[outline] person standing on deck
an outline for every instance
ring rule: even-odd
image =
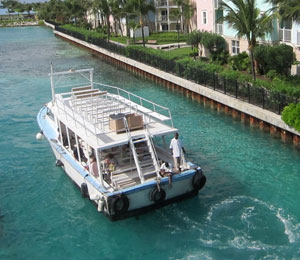
[[[175,171],[179,171],[180,170],[179,168],[181,161],[182,152],[186,153],[185,152],[184,147],[183,147],[181,142],[178,137],[179,137],[178,133],[175,133],[174,138],[171,140],[170,147],[173,157],[174,161],[174,165]]]
[[[99,177],[99,173],[98,168],[97,161],[95,157],[96,156],[91,156],[90,163],[90,169],[91,167],[90,171],[94,177],[98,178]]]

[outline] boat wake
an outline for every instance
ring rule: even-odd
[[[213,205],[209,208],[206,215],[199,219],[199,215],[189,214],[184,210],[180,210],[173,208],[176,219],[175,224],[169,226],[172,230],[172,234],[178,236],[184,236],[187,231],[190,237],[192,237],[198,241],[198,247],[202,247],[201,251],[191,253],[196,254],[201,252],[201,257],[205,256],[209,258],[212,249],[217,248],[226,255],[226,252],[231,252],[235,249],[237,254],[245,252],[261,257],[272,257],[273,254],[278,255],[283,255],[288,251],[293,252],[298,251],[297,246],[300,241],[300,225],[294,217],[286,214],[282,208],[278,208],[263,201],[255,198],[244,196],[236,196],[228,198]]]
[[[244,196],[238,196],[226,199],[217,204],[213,205],[208,212],[206,220],[210,223],[232,232],[233,238],[229,241],[232,246],[239,248],[249,247],[255,249],[263,249],[270,246],[279,245],[285,245],[295,243],[300,240],[299,239],[300,224],[292,217],[288,215],[285,215],[284,210],[276,207],[258,199]]]

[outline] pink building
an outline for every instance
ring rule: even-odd
[[[203,31],[214,32],[214,25],[215,13],[214,0],[196,0],[196,4],[197,8],[196,10],[197,14],[197,30]]]

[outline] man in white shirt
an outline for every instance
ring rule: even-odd
[[[186,153],[185,152],[185,151],[180,140],[177,138],[179,137],[178,133],[175,133],[175,135],[173,139],[171,141],[170,145],[170,149],[171,149],[174,161],[174,165],[175,171],[179,171],[180,170],[179,168],[181,161],[182,152]]]

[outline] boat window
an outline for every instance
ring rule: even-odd
[[[59,122],[60,126],[61,134],[63,136],[59,136],[59,140],[62,142],[63,146],[68,147],[68,143],[67,130],[66,126],[61,122]]]

